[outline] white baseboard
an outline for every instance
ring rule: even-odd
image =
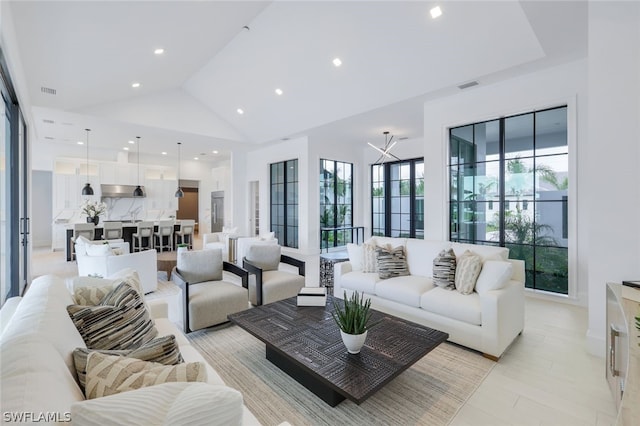
[[[587,351],[591,354],[603,358],[606,356],[606,350],[605,337],[594,333],[590,330],[588,330],[586,335],[586,339]]]

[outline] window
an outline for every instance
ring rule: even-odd
[[[271,172],[271,231],[275,232],[275,236],[278,240],[279,244],[287,247],[298,248],[298,159],[270,164]]]
[[[353,196],[352,192],[353,186],[353,165],[350,163],[321,159],[320,164],[320,228],[338,228],[332,231],[327,231],[326,240],[321,240],[322,248],[343,246],[352,241],[353,229],[339,229],[353,226]]]
[[[421,158],[390,163],[372,165],[372,235],[398,237],[424,238],[424,162]]]
[[[567,210],[568,170],[567,107],[563,106],[450,129],[450,240],[504,246],[510,248],[510,258],[525,260],[526,287],[568,295],[568,225]]]

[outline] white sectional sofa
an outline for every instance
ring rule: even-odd
[[[21,419],[23,424],[64,424],[70,420],[77,424],[158,424],[259,425],[258,421],[244,405],[239,392],[226,386],[217,373],[166,316],[166,304],[151,302],[148,307],[159,336],[174,334],[185,362],[206,362],[207,382],[166,383],[85,401],[84,396],[77,383],[72,354],[76,347],[85,347],[84,341],[68,315],[66,307],[75,302],[64,280],[54,276],[43,276],[34,280],[23,298],[10,299],[2,310],[2,325],[0,337],[0,380],[2,384],[1,402],[3,422]],[[107,280],[79,277],[72,281],[73,286],[104,286]],[[196,420],[200,414],[206,414],[206,422]]]
[[[377,272],[363,272],[361,246],[349,246],[350,261],[334,264],[334,296],[342,299],[345,290],[349,296],[353,291],[358,291],[371,299],[373,308],[448,333],[450,341],[481,352],[489,358],[497,360],[516,337],[522,332],[524,325],[524,261],[508,259],[508,249],[499,247],[413,239],[376,237],[369,241],[381,246],[404,246],[410,275],[382,280]],[[467,296],[455,290],[448,290],[434,285],[432,278],[433,272],[433,261],[441,250],[452,248],[458,257],[466,250],[471,250],[482,257],[483,267],[478,280],[483,286]],[[487,287],[496,289],[484,291]]]

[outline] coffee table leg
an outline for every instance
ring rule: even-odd
[[[266,358],[309,390],[332,407],[336,406],[346,398],[330,388],[320,380],[293,363],[286,357],[277,352],[271,345],[266,344]]]

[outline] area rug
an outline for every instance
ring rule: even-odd
[[[228,386],[235,388],[243,394],[245,404],[263,425],[276,425],[286,420],[294,426],[311,425],[447,425],[496,364],[492,361],[484,358],[479,354],[447,342],[439,346],[360,405],[347,400],[332,408],[265,358],[265,344],[235,325],[228,325],[221,328],[204,330],[189,334],[188,339],[216,370]]]

